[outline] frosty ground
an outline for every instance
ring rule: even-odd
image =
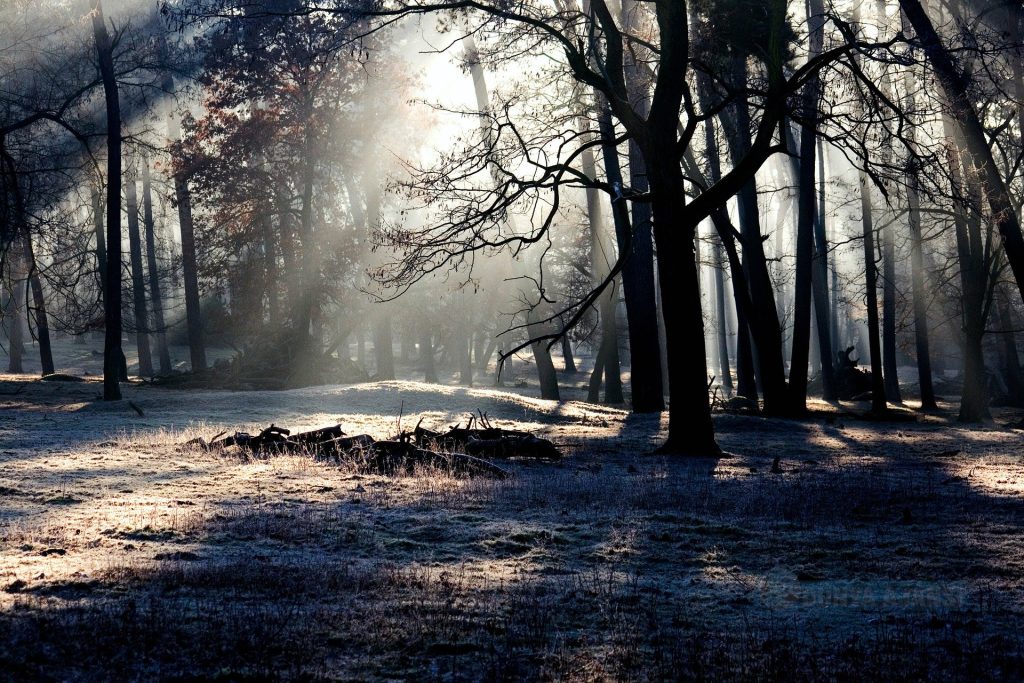
[[[911,423],[866,422],[848,414],[859,406],[818,404],[816,416],[800,421],[720,414],[714,419],[722,445],[735,456],[724,460],[679,460],[648,455],[664,434],[666,419],[573,400],[556,403],[529,397],[533,389],[466,388],[401,381],[271,392],[184,392],[137,385],[126,387],[126,403],[98,403],[99,383],[47,383],[9,374],[0,378],[0,675],[15,680],[220,680],[741,679],[957,678],[1011,680],[1024,676],[1024,532],[1024,432],[1004,426],[1021,416],[1002,412],[994,425],[964,427],[953,422],[953,405]],[[349,433],[387,437],[418,422],[444,427],[479,409],[506,426],[531,429],[564,445],[568,457],[557,463],[512,462],[510,480],[458,479],[434,470],[396,478],[360,474],[348,465],[292,456],[256,460],[180,448],[190,438],[275,424],[298,429],[341,423]],[[64,369],[84,371],[67,358]]]

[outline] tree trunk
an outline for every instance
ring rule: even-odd
[[[134,169],[130,169],[125,181],[126,204],[130,257],[134,314],[139,365],[139,375],[151,378],[154,375],[149,341],[149,323],[146,299],[145,278],[143,271],[139,222],[136,179]]]
[[[771,280],[762,242],[756,180],[752,174],[737,194],[742,242],[743,266],[747,277],[753,309],[748,317],[754,352],[754,367],[764,400],[764,411],[769,414],[782,414],[789,411],[782,345],[782,332],[776,308]],[[749,108],[745,97],[739,97],[734,110],[734,119],[727,116],[720,117],[728,131],[728,137],[734,166],[750,154],[751,149]],[[734,76],[739,86],[743,87],[747,78],[745,60],[735,60]]]
[[[823,193],[818,200],[814,232],[815,250],[812,268],[813,301],[818,343],[818,354],[822,378],[823,398],[829,402],[838,399],[832,360],[835,356],[834,343],[831,332],[832,321],[828,282],[829,275],[828,256],[828,245],[824,204]],[[824,164],[820,157],[821,150],[819,145],[818,171],[822,178],[820,185],[823,189]]]
[[[804,88],[802,102],[804,124],[801,128],[798,173],[798,216],[797,227],[794,317],[789,385],[791,409],[798,413],[806,411],[810,333],[815,226],[817,222],[815,189],[816,141],[820,79],[816,74]],[[816,57],[822,51],[824,28],[824,8],[821,0],[809,0],[807,5],[809,40],[809,59]],[[819,328],[819,339],[823,331]]]
[[[917,169],[912,164],[907,175],[908,185],[907,195],[908,203],[908,224],[911,242],[911,269],[916,351],[921,402],[921,408],[925,410],[933,410],[937,408],[932,376],[927,310],[925,276],[923,260],[923,244],[921,228],[920,207],[918,188]]]
[[[840,345],[839,334],[839,295],[840,291],[836,258],[829,261],[822,258],[826,281],[831,283],[831,287],[825,286],[830,292],[828,328],[831,345],[829,352],[830,366],[837,356],[837,352]],[[822,240],[818,247],[827,255],[828,233],[826,198],[826,186],[825,182],[827,169],[825,161],[826,150],[819,139],[818,157],[819,161],[818,195],[818,213]]]
[[[54,373],[54,364],[51,347],[51,343],[44,296],[41,280],[39,276],[30,234],[26,231],[23,237],[23,254],[25,263],[28,269],[30,287],[33,299],[34,316],[36,324],[36,337],[39,347],[41,366],[41,375],[45,376]]]
[[[646,224],[636,231],[631,223],[628,208],[624,200],[613,199],[611,205],[619,254],[628,254],[622,269],[621,279],[628,326],[632,399],[632,411],[638,413],[659,412],[664,409],[663,385],[661,379],[661,352],[657,328],[657,312],[653,275],[653,258],[650,240],[650,210],[636,211],[641,204],[634,205],[633,218],[645,220]],[[618,151],[613,143],[615,132],[610,110],[599,97],[603,157],[608,181],[614,186],[623,187],[623,180]],[[611,403],[622,402],[621,381],[616,401],[612,384],[606,384],[606,400]],[[635,252],[639,246],[641,253]]]
[[[542,399],[553,400],[560,400],[557,376],[548,346],[548,342],[544,340],[533,343],[531,346],[537,367]],[[545,333],[542,325],[536,321],[536,311],[530,310],[527,314],[527,332],[532,339],[541,336]]]
[[[144,221],[150,295],[153,312],[153,331],[156,337],[157,347],[161,375],[168,375],[172,369],[166,337],[166,330],[163,311],[163,303],[160,282],[160,277],[157,259],[155,225],[152,207],[152,192],[150,171],[148,158],[144,156],[142,160],[143,202],[143,215]]]
[[[870,359],[872,375],[872,412],[881,413],[887,409],[887,404],[883,377],[879,331],[879,321],[877,295],[877,274],[874,241],[873,208],[870,184],[866,173],[860,172],[860,183],[863,237],[863,249],[865,262],[866,298]]]
[[[668,356],[670,416],[668,440],[659,450],[666,453],[706,456],[721,455],[721,450],[715,440],[709,400],[704,330],[693,241],[697,223],[687,221],[683,173],[678,162],[668,153],[672,146],[656,135],[645,150],[652,194],[653,224],[655,242],[662,266],[658,269],[661,291],[666,294],[662,299]]]
[[[120,198],[122,178],[120,101],[113,60],[113,47],[104,19],[101,0],[96,0],[93,6],[92,19],[94,36],[104,89],[105,100],[108,156],[107,160],[106,243],[106,289],[104,299],[105,317],[104,366],[104,386],[103,397],[105,401],[121,400],[119,383],[121,359],[123,355],[121,345],[122,326],[121,313],[121,223]]]
[[[736,349],[737,395],[758,402],[758,395],[750,339],[750,328],[745,301],[749,301],[749,289],[746,284],[747,278],[740,261],[735,255],[735,240],[725,207],[721,207],[712,218],[719,236],[719,241],[729,256],[729,261],[736,314]],[[709,117],[704,124],[705,145],[709,170],[709,180],[713,185],[721,179],[720,155],[713,120]],[[698,77],[698,91],[702,108],[707,109],[710,85],[706,77]],[[719,310],[725,313],[724,296]],[[720,329],[724,329],[724,315],[720,324]],[[725,350],[728,357],[727,344]]]
[[[185,294],[186,319],[192,372],[203,371],[207,367],[201,304],[198,283],[198,271],[191,201],[186,172],[180,168],[174,175],[174,184],[181,238],[183,282]],[[176,120],[170,118],[168,124],[170,138],[175,141],[180,140],[180,129]]]
[[[561,347],[564,367],[563,372],[570,374],[574,374],[578,372],[568,334],[564,334],[561,338]],[[635,409],[635,399],[634,397],[634,411]],[[660,382],[660,373],[659,375],[659,384]]]
[[[714,275],[716,314],[716,325],[718,348],[719,372],[719,380],[726,396],[730,397],[733,392],[733,383],[731,373],[728,340],[727,314],[726,307],[722,247],[720,239],[714,239],[712,248],[714,263]]]
[[[616,282],[614,280],[599,297],[598,304],[601,332],[600,352],[604,357],[605,401],[611,403],[622,403],[623,401],[615,312],[617,296]],[[606,237],[600,203],[599,191],[593,188],[587,188],[585,193],[591,241],[591,285],[596,288],[603,282],[611,271],[612,264],[617,260],[609,241]],[[591,178],[596,178],[596,165],[591,148],[586,148],[581,155],[581,168],[584,174]],[[587,126],[585,119],[581,119],[582,125]],[[606,160],[613,155],[606,154]]]
[[[97,267],[100,284],[100,300],[102,304],[105,300],[106,282],[106,250],[104,233],[103,210],[103,205],[100,193],[99,187],[95,187],[92,191],[93,218],[96,241],[96,247],[95,252],[97,260]]]
[[[981,422],[991,419],[983,351],[986,317],[987,267],[981,233],[981,218],[975,210],[980,204],[982,191],[963,171],[964,164],[957,151],[961,146],[962,139],[951,119],[943,117],[944,131],[947,137],[947,162],[954,197],[967,197],[965,202],[954,201],[954,223],[960,270],[963,337],[963,383],[958,421],[966,423]]]
[[[602,341],[598,348],[594,358],[594,363],[588,383],[588,390],[587,401],[593,403],[599,402],[600,398],[600,389],[603,379],[605,359],[605,355]]]

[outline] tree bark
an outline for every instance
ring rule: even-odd
[[[627,320],[630,356],[630,380],[632,395],[632,411],[638,413],[661,412],[664,408],[663,386],[661,379],[661,352],[657,328],[657,310],[653,281],[653,261],[650,239],[649,212],[641,211],[639,217],[634,207],[633,219],[640,218],[648,221],[642,229],[647,235],[639,257],[635,251],[640,241],[632,224],[626,202],[621,199],[612,199],[611,206],[619,254],[628,253],[621,275]],[[606,175],[613,187],[624,187],[618,150],[611,142],[616,136],[610,108],[598,97],[601,135],[604,142],[602,149]],[[621,380],[616,401],[612,385],[606,383],[606,391],[614,395],[605,397],[609,403],[622,402]]]
[[[802,103],[803,127],[801,128],[798,173],[798,218],[797,225],[794,319],[792,338],[792,350],[789,381],[790,409],[798,413],[806,411],[810,334],[815,225],[817,221],[815,188],[816,140],[820,86],[820,78],[816,75],[804,88]],[[824,32],[824,8],[821,0],[810,0],[807,4],[809,43],[809,59],[821,54]],[[819,325],[818,333],[827,335],[827,326],[823,331]]]
[[[101,0],[96,0],[93,6],[92,17],[93,30],[105,97],[107,140],[106,263],[106,289],[104,298],[105,316],[104,365],[104,386],[103,397],[105,401],[121,400],[119,381],[120,374],[122,322],[121,315],[121,223],[120,198],[122,179],[120,99],[113,60],[113,45],[105,24]]]
[[[153,332],[156,338],[158,355],[161,374],[166,375],[170,373],[172,368],[166,337],[166,329],[163,311],[163,302],[160,283],[160,276],[157,259],[155,224],[153,213],[151,176],[148,157],[142,157],[143,205],[143,216],[144,222],[150,298],[152,306]]]
[[[921,408],[925,410],[937,409],[932,374],[927,309],[925,275],[923,259],[923,242],[921,229],[920,202],[918,188],[917,169],[911,166],[907,175],[908,224],[911,242],[911,269],[916,349]]]
[[[185,294],[186,319],[192,372],[203,371],[207,366],[201,305],[198,282],[198,271],[193,217],[187,176],[185,170],[179,169],[174,175],[174,184],[181,238],[183,283]],[[170,140],[180,141],[180,129],[177,121],[171,117],[168,123]]]
[[[615,311],[617,297],[616,280],[601,295],[598,300],[601,334],[600,353],[604,358],[605,401],[611,403],[623,403]],[[606,278],[616,257],[605,234],[600,202],[600,192],[593,188],[587,188],[585,193],[590,234],[591,264],[591,279],[593,288],[599,286]],[[581,168],[584,174],[591,178],[596,178],[596,164],[591,148],[586,148],[581,155]],[[586,119],[581,116],[581,123],[584,127],[588,125]]]
[[[574,357],[570,340],[568,334],[564,334],[561,339],[561,346],[563,361],[563,372],[570,374],[574,374],[578,372]],[[635,409],[635,398],[634,396],[634,411]],[[659,381],[660,383],[660,374]]]
[[[154,374],[149,341],[149,319],[146,300],[145,277],[143,272],[136,179],[134,169],[130,169],[125,180],[125,190],[130,259],[134,314],[139,365],[139,375],[151,378]]]
[[[713,242],[712,250],[714,262],[714,270],[713,274],[715,289],[716,319],[716,331],[719,367],[719,380],[726,396],[730,397],[733,392],[733,383],[731,373],[728,339],[728,332],[724,277],[724,267],[721,240],[716,238]]]
[[[542,399],[553,400],[560,400],[560,396],[556,371],[550,353],[547,341],[538,341],[531,345],[537,367]],[[532,339],[542,336],[546,330],[536,319],[537,313],[531,309],[527,314],[527,332]]]
[[[41,375],[44,376],[55,373],[44,295],[35,257],[30,234],[26,231],[23,237],[23,254],[29,277],[29,284],[33,299],[33,309],[36,326],[36,336],[39,346],[41,369]]]
[[[874,240],[873,209],[870,184],[866,173],[862,171],[859,176],[860,184],[863,236],[863,249],[865,264],[866,300],[871,371],[872,371],[872,412],[881,413],[887,409],[887,405],[882,366],[881,351],[879,336],[879,321],[877,295],[877,273]]]

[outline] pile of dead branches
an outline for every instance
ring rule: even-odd
[[[412,432],[403,432],[391,439],[377,440],[368,434],[348,435],[340,425],[293,434],[290,430],[271,425],[257,434],[238,432],[231,435],[219,434],[209,441],[199,438],[184,443],[185,447],[214,451],[236,449],[248,457],[265,457],[284,454],[308,455],[323,460],[351,463],[361,472],[391,475],[414,472],[418,467],[440,470],[457,476],[488,476],[505,479],[510,472],[487,459],[503,458],[558,459],[562,454],[551,441],[523,431],[505,429],[493,426],[487,416],[482,414],[470,417],[465,427],[456,425],[443,432],[423,428],[421,421]]]

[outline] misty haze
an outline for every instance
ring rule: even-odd
[[[1024,679],[1024,232],[1024,4],[1013,0],[0,0],[0,681],[1011,681]]]

